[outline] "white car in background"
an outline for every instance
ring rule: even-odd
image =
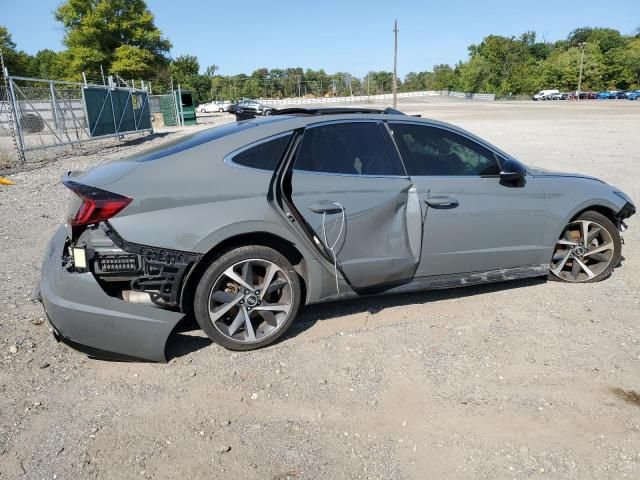
[[[221,101],[217,102],[215,101],[203,104],[202,104],[197,107],[197,111],[201,113],[226,112],[227,112],[231,103],[226,101]]]
[[[552,99],[552,96],[556,94],[560,94],[561,92],[559,90],[555,89],[550,89],[546,90],[542,90],[532,96],[532,100],[536,101],[541,100],[548,100]]]

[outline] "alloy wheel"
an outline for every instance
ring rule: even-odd
[[[285,272],[275,263],[262,259],[248,259],[237,263],[226,269],[215,281],[209,295],[208,306],[209,318],[215,328],[224,336],[236,342],[252,343],[261,341],[273,335],[285,324],[293,305],[293,301],[291,281]]]
[[[614,257],[615,245],[610,233],[605,227],[595,221],[587,220],[578,220],[568,224],[556,244],[550,267],[551,272],[557,277],[567,282],[585,282],[593,279],[606,270],[610,265]]]

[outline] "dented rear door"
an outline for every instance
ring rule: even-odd
[[[416,189],[406,174],[397,153],[392,149],[379,122],[354,121],[322,124],[306,130],[295,160],[291,181],[291,198],[295,207],[311,228],[324,249],[335,253],[339,268],[352,286],[359,290],[412,279],[419,262],[422,239],[422,212]]]

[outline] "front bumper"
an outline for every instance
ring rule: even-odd
[[[131,303],[107,295],[90,272],[84,273],[68,272],[62,265],[62,255],[67,235],[66,228],[60,227],[53,236],[43,260],[40,283],[40,292],[45,311],[54,329],[56,338],[78,349],[97,357],[123,358],[165,362],[165,346],[168,338],[176,325],[185,316],[180,313],[149,306]]]

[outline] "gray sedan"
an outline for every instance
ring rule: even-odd
[[[289,109],[262,118],[239,122],[200,132],[119,161],[99,166],[86,172],[69,172],[62,181],[73,192],[68,220],[54,235],[44,257],[40,286],[43,303],[56,337],[95,356],[165,361],[165,342],[180,320],[192,315],[209,337],[230,350],[251,350],[271,344],[285,333],[302,305],[374,294],[387,294],[545,276],[567,282],[592,282],[606,279],[620,263],[624,220],[635,213],[634,204],[621,190],[586,175],[551,172],[529,167],[489,143],[457,127],[388,110],[346,109]]]

